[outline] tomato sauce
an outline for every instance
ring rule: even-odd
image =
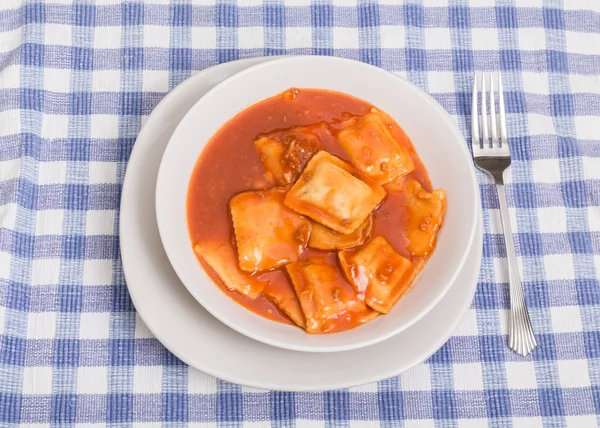
[[[350,159],[335,137],[336,131],[342,122],[353,116],[366,114],[373,106],[365,101],[337,92],[315,89],[301,89],[292,101],[279,95],[262,101],[242,111],[224,125],[209,141],[198,160],[191,179],[188,193],[187,210],[189,233],[193,244],[207,240],[219,240],[235,247],[235,239],[228,206],[230,198],[239,192],[266,187],[265,172],[254,144],[256,136],[301,125],[326,124],[331,131],[318,134],[327,151],[345,160]],[[412,258],[405,248],[407,241],[403,231],[406,220],[406,194],[388,190],[388,196],[374,212],[374,226],[373,235],[383,235],[396,251],[407,258]],[[233,291],[228,290],[206,264],[200,260],[207,272],[226,294],[245,307],[266,318],[284,323],[293,324],[287,316],[280,312],[277,306],[261,294],[257,299],[251,299]],[[410,149],[416,169],[406,177],[416,179],[429,192],[432,188],[427,172],[414,149],[409,138],[395,122],[390,122],[392,135],[399,143]],[[271,287],[293,287],[284,269],[256,275],[259,280],[268,279]],[[325,256],[331,260],[335,259],[336,251],[324,251],[307,248],[301,258],[317,255]]]

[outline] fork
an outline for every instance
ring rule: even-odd
[[[510,311],[508,340],[510,348],[517,353],[524,356],[532,352],[537,344],[525,301],[523,288],[519,273],[504,185],[503,172],[509,168],[511,161],[507,133],[503,91],[500,73],[480,73],[476,73],[474,78],[472,100],[472,144],[474,160],[477,167],[491,175],[494,179],[496,184],[506,248],[509,279]],[[496,101],[494,92],[494,80],[496,80],[498,112],[496,112]],[[481,92],[481,115],[478,111],[478,96]],[[489,92],[489,116],[487,102],[487,92]]]

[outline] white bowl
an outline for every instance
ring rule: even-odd
[[[256,340],[285,349],[314,352],[332,352],[360,348],[386,339],[411,326],[435,306],[452,285],[463,266],[474,240],[477,222],[478,188],[472,161],[463,136],[450,116],[435,100],[411,83],[386,71],[360,62],[332,57],[284,57],[249,68],[218,84],[193,106],[173,133],[162,159],[157,179],[156,196],[156,212],[161,239],[169,259],[180,279],[197,301],[222,322],[241,333]],[[206,144],[220,127],[242,110],[264,99],[282,92],[291,87],[328,89],[343,92],[367,101],[392,116],[410,137],[429,174],[434,187],[443,187],[447,194],[447,209],[443,226],[438,235],[437,247],[411,290],[401,298],[390,313],[352,330],[328,335],[309,335],[299,328],[270,321],[255,314],[227,297],[205,272],[197,260],[189,237],[186,210],[186,201],[189,182],[197,160]]]

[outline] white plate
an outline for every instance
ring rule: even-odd
[[[463,267],[475,236],[476,224],[472,219],[476,217],[479,207],[479,193],[473,161],[461,132],[453,119],[434,99],[412,83],[382,69],[357,61],[327,56],[298,56],[278,59],[257,65],[234,75],[213,88],[192,107],[173,132],[159,167],[156,191],[156,212],[161,239],[172,266],[187,289],[210,313],[230,327],[251,338],[286,349],[313,352],[337,352],[365,347],[389,338],[414,324],[436,305],[454,282]],[[428,171],[434,187],[444,187],[448,200],[443,226],[438,234],[435,251],[426,263],[415,284],[394,306],[389,313],[355,329],[330,335],[309,335],[302,329],[268,320],[245,308],[230,298],[217,287],[198,261],[190,241],[186,204],[190,180],[202,150],[218,130],[239,112],[256,103],[281,93],[291,87],[323,89],[337,91],[359,98],[389,114],[411,138],[416,150]]]
[[[149,117],[139,135],[130,158],[123,188],[120,217],[120,239],[124,272],[132,299],[140,316],[155,335],[172,353],[191,366],[224,380],[249,386],[271,389],[297,391],[321,390],[343,388],[381,380],[398,374],[425,360],[447,341],[470,305],[476,288],[482,252],[482,227],[479,219],[475,241],[464,268],[456,282],[435,308],[414,325],[390,339],[369,347],[347,352],[309,354],[272,347],[250,339],[225,326],[202,308],[182,285],[169,263],[160,240],[154,212],[154,192],[159,163],[170,136],[181,119],[195,102],[217,83],[250,66],[269,60],[269,58],[253,58],[220,65],[203,71],[186,80],[161,101]],[[366,360],[369,364],[356,364]]]

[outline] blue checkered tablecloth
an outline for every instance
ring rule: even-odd
[[[486,427],[594,427],[600,420],[600,2],[596,0],[434,0],[330,1],[239,0],[222,2],[174,0],[0,0],[0,426],[55,426],[203,426]],[[342,56],[368,62],[404,76],[434,96],[451,113],[468,138],[471,82],[474,70],[503,71],[513,158],[512,175],[507,188],[525,291],[539,343],[533,355],[522,359],[506,348],[507,291],[503,242],[495,187],[480,173],[484,212],[484,255],[478,289],[471,308],[451,341],[425,363],[399,377],[359,388],[321,393],[283,393],[250,389],[219,381],[185,366],[161,346],[135,314],[120,267],[117,225],[120,192],[128,157],[145,117],[170,89],[199,69],[240,58],[290,53]]]

